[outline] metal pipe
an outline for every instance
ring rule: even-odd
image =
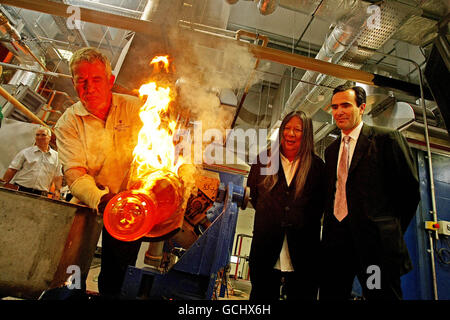
[[[52,112],[53,110],[52,111],[52,107],[51,105],[56,94],[56,92],[53,92],[51,95],[50,99],[48,101],[47,105],[49,109],[45,109],[43,114],[41,118],[42,121],[45,121],[46,119],[46,117],[48,112]]]
[[[313,58],[306,57],[267,47],[263,48],[250,44],[246,44],[249,48],[250,52],[260,59],[267,60],[303,69],[317,72],[333,76],[339,78],[366,84],[373,85],[374,74],[368,72],[339,65]]]
[[[63,91],[53,90],[54,89],[41,88],[43,89],[39,89],[40,93],[44,92],[48,92],[53,93],[53,92],[57,94],[63,95],[68,99],[74,104],[75,102],[71,97],[70,95]]]
[[[227,37],[234,38],[236,37],[236,32],[225,29],[210,26],[202,24],[183,20],[179,20],[178,22],[179,26],[189,28],[193,30],[202,30],[207,31],[211,33],[222,34]]]
[[[437,224],[437,216],[436,201],[432,162],[428,128],[427,115],[427,111],[425,103],[423,85],[423,76],[422,71],[418,63],[411,59],[400,57],[393,55],[376,51],[369,48],[360,48],[374,53],[401,60],[411,63],[417,68],[419,75],[419,81],[421,101],[423,116],[425,137],[429,170],[430,180],[431,201],[432,205],[432,209],[433,221]],[[434,261],[434,255],[432,241],[430,241],[430,247],[431,253],[434,296],[435,300],[438,300],[437,289],[436,271]],[[438,231],[436,230],[434,231],[436,240],[440,239],[439,238]]]
[[[27,45],[21,41],[21,45],[24,47],[27,52],[43,69],[44,70],[47,72],[49,72],[49,71],[39,58],[35,55]]]
[[[30,56],[46,71],[48,71],[48,70],[44,64],[40,60],[23,41],[20,35],[14,27],[12,26],[4,15],[0,13],[0,25],[4,30],[6,33],[10,35],[10,40],[9,40],[12,44],[16,43],[17,44],[22,48],[24,52]]]
[[[80,8],[80,20],[83,21],[112,27],[125,30],[131,30],[160,38],[163,36],[160,31],[160,28],[154,23],[133,18],[85,8]],[[56,16],[59,16],[67,18],[71,17],[70,5],[47,0],[42,0],[38,1],[32,0],[0,0],[0,3],[13,6],[45,13]]]
[[[65,78],[72,79],[72,77],[73,76],[64,74],[51,72],[49,71],[40,71],[29,68],[24,67],[16,65],[0,62],[0,66],[7,68],[17,69],[27,71],[41,74],[46,75],[52,77],[61,77]]]
[[[267,60],[283,64],[334,76],[336,77],[373,85],[373,74],[360,70],[350,68],[287,52],[271,48],[258,46],[242,41],[236,43],[246,47],[257,59]],[[158,38],[163,36],[158,25],[150,21],[145,21],[117,15],[81,8],[80,20],[84,21],[142,33]],[[57,3],[46,0],[42,0],[38,2],[30,0],[0,0],[0,2],[5,4],[58,16],[69,17],[67,10],[69,6],[61,3]],[[237,42],[236,40],[229,37],[220,36],[210,33],[202,32],[201,35],[214,42],[217,47],[225,47]]]
[[[5,57],[3,61],[4,63],[8,63],[13,59],[14,55],[12,52],[8,52],[7,56]]]
[[[240,111],[250,88],[251,87],[253,78],[259,65],[260,60],[258,57],[255,62],[255,65],[253,70],[248,80],[239,104],[235,113],[231,126],[231,128],[234,128]],[[262,40],[263,42],[260,47],[266,47],[268,43],[269,39],[265,36],[253,33],[243,30],[238,30],[236,33],[236,40],[238,40],[239,41],[242,36],[244,36],[252,38],[256,40]]]
[[[37,123],[45,126],[47,127],[49,126],[45,123],[34,114],[25,106],[14,97],[10,94],[2,87],[0,85],[0,95],[1,95],[16,108],[22,112],[25,116],[35,123]]]
[[[437,283],[437,279],[435,263],[434,258],[434,249],[433,238],[431,234],[431,231],[428,231],[428,235],[430,247],[431,266],[433,271],[432,273],[433,289],[433,295],[435,300],[438,300]]]

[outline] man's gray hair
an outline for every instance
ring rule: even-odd
[[[111,65],[108,57],[101,52],[97,49],[92,47],[86,47],[78,50],[73,54],[71,58],[69,63],[70,69],[72,76],[74,76],[74,70],[76,66],[80,63],[84,61],[91,63],[96,62],[94,61],[99,61],[104,64],[107,75],[110,76],[112,73]]]
[[[36,129],[36,132],[40,130],[44,130],[48,133],[46,134],[51,137],[52,135],[51,129],[49,127],[42,125],[40,126]]]

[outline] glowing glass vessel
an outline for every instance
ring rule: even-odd
[[[138,181],[132,184],[130,190],[124,191],[118,194],[110,200],[105,209],[103,216],[104,225],[106,229],[113,237],[122,241],[133,241],[141,238],[150,233],[153,228],[177,215],[183,198],[183,186],[181,181],[176,175],[169,171],[158,170],[149,174],[144,181]],[[160,230],[159,233],[165,233]],[[171,227],[170,223],[167,228]]]

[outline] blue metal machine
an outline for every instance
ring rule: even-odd
[[[425,221],[429,221],[433,219],[430,213],[432,210],[430,190],[430,175],[425,152],[417,150],[417,161],[419,172],[420,189],[421,199],[416,215],[405,234],[405,238],[414,268],[411,272],[402,277],[402,288],[405,300],[431,300],[435,299],[434,293],[433,276],[435,273],[437,298],[440,300],[450,300],[450,237],[445,235],[439,235],[439,240],[434,239],[434,235],[432,235],[433,247],[433,255],[431,255],[430,239],[428,233],[429,231],[424,228]],[[438,220],[450,221],[450,158],[446,156],[436,154],[432,154],[433,173]],[[435,270],[432,269],[431,258],[433,258]]]
[[[246,200],[245,189],[242,185],[243,181],[243,176],[220,172],[220,185],[217,199],[212,208],[208,211],[207,215],[210,219],[214,219],[208,229],[183,253],[179,259],[167,273],[161,273],[156,268],[145,267],[141,269],[130,265],[124,280],[121,295],[123,299],[158,299],[207,300],[212,299],[215,288],[218,272],[224,269],[229,264],[237,220],[238,209]]]
[[[430,186],[430,172],[427,163],[426,154],[427,153],[413,148],[413,152],[417,160],[417,164],[419,177],[421,199],[415,216],[412,220],[404,236],[413,265],[413,270],[401,277],[403,297],[406,300],[433,300],[436,298],[434,292],[436,291],[438,300],[450,300],[450,237],[445,235],[440,235],[437,241],[432,234],[433,252],[431,250],[429,232],[431,231],[425,229],[425,222],[432,220],[431,212],[432,210]],[[450,221],[450,158],[446,156],[436,154],[432,154],[433,172],[438,220]],[[362,292],[360,282],[355,278],[353,288],[353,292],[356,297],[361,297]],[[433,273],[435,274],[436,282],[436,288],[434,288]],[[432,258],[434,262],[435,270],[432,267]]]

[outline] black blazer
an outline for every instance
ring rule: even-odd
[[[412,266],[404,240],[403,235],[416,211],[420,199],[419,186],[417,171],[411,151],[406,140],[400,132],[386,128],[374,127],[364,124],[357,142],[351,162],[346,185],[346,191],[348,207],[348,222],[354,242],[361,256],[366,257],[378,253],[383,262],[403,274],[411,270]],[[325,153],[326,169],[328,185],[328,198],[325,211],[323,235],[323,241],[340,241],[334,237],[333,228],[330,219],[334,219],[333,213],[334,197],[336,186],[338,157],[341,139],[339,138],[327,148]]]
[[[287,234],[289,252],[294,269],[299,271],[306,266],[312,266],[316,261],[310,254],[316,254],[320,245],[320,221],[323,214],[324,204],[323,198],[325,187],[324,162],[314,154],[312,163],[303,192],[298,199],[294,199],[296,174],[288,188],[280,158],[279,160],[278,181],[271,191],[267,192],[261,183],[265,176],[260,176],[260,170],[263,166],[259,163],[252,165],[248,178],[247,184],[251,189],[251,202],[255,210],[254,229],[249,260],[251,273],[264,272],[273,268],[280,255],[285,233]]]

